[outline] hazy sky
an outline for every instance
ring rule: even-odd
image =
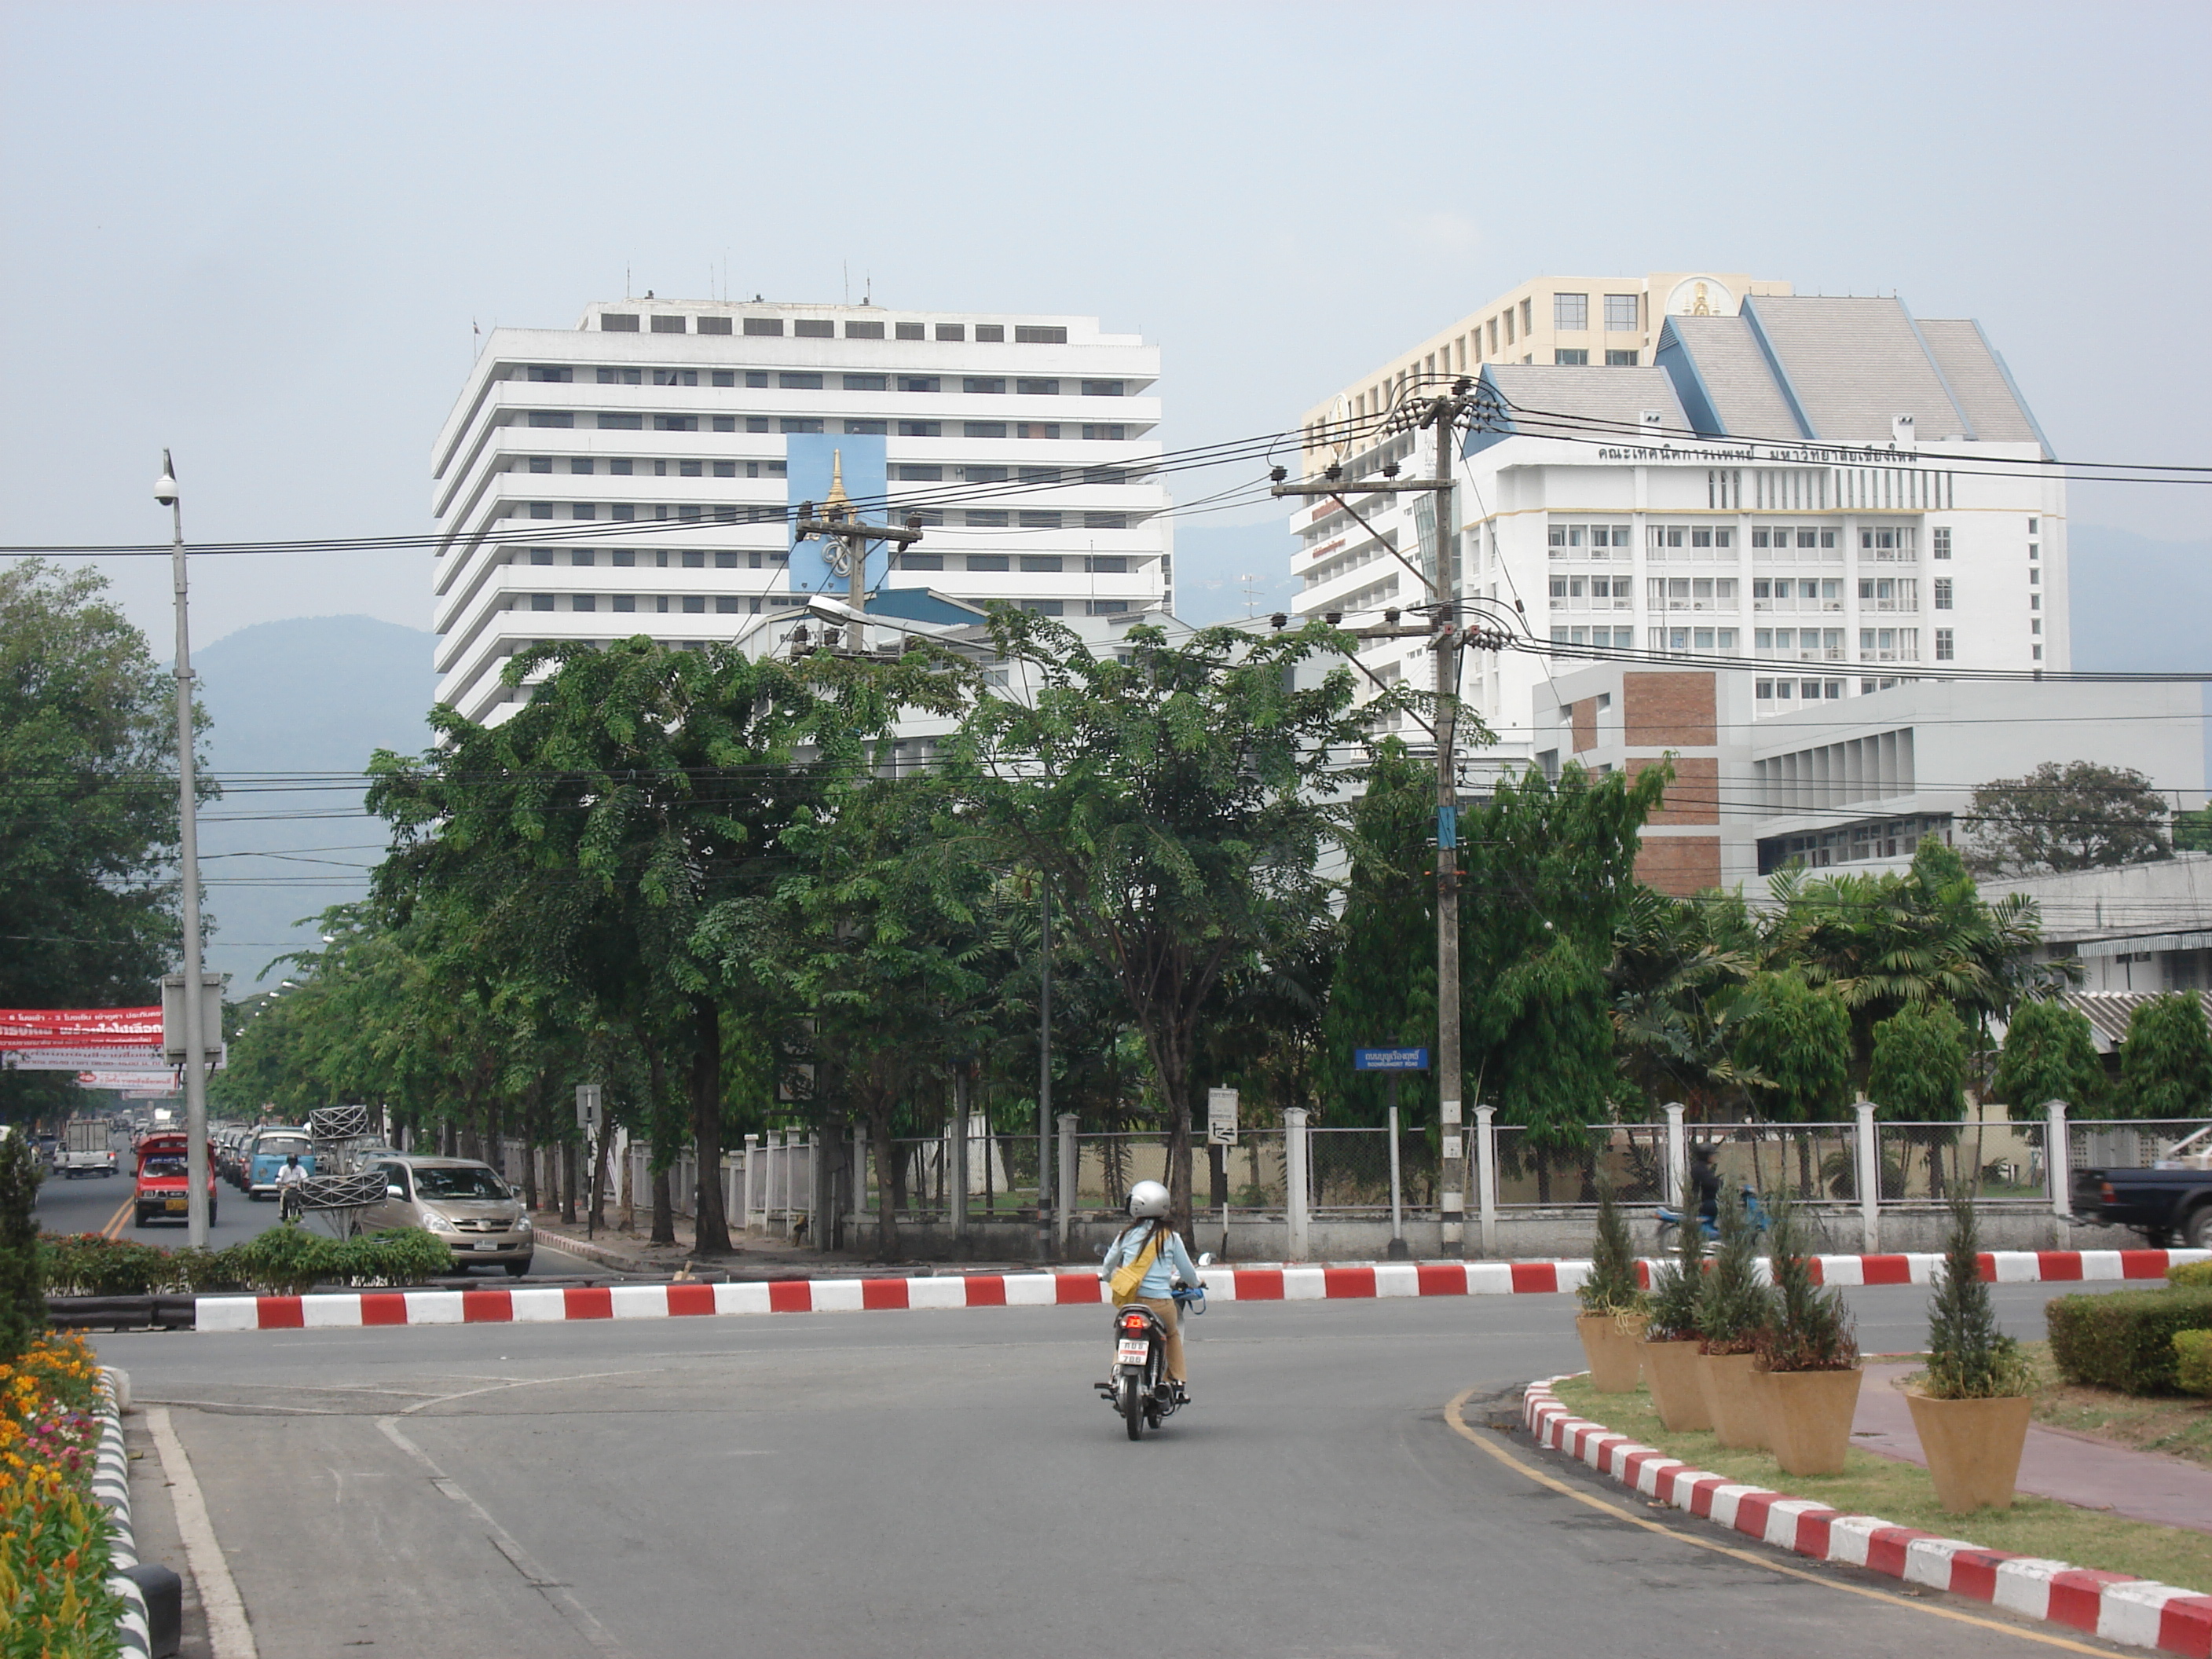
[[[568,326],[592,298],[709,290],[830,301],[862,289],[892,306],[1091,313],[1162,346],[1170,446],[1279,428],[1334,386],[1530,275],[1736,268],[1826,293],[1899,293],[1919,314],[1982,318],[2061,453],[2101,460],[2212,461],[2208,392],[2208,8],[2194,5],[1617,6],[478,5],[441,3],[0,7],[0,542],[137,543],[167,534],[148,491],[163,445],[175,448],[191,536],[210,540],[388,533],[427,526],[428,445],[471,361],[472,323]],[[195,631],[204,641],[272,617],[353,611],[427,626],[426,560],[393,556],[204,561],[196,568]],[[2173,540],[2212,535],[2205,489],[2077,491],[2075,517]],[[166,636],[167,573],[142,560],[125,579],[132,614]]]

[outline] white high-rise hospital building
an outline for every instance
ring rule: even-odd
[[[1378,428],[1393,409],[1474,376],[1504,413],[1457,457],[1449,580],[1559,645],[1754,659],[1753,708],[1762,718],[1881,690],[1905,669],[2069,667],[2064,487],[2032,413],[1978,323],[1915,318],[1899,300],[1793,296],[1785,284],[1725,273],[1666,273],[1642,278],[1538,278],[1308,411],[1304,469],[1310,479],[1336,460],[1359,519],[1326,500],[1295,514],[1297,611],[1364,620],[1430,597],[1394,550],[1429,568],[1416,524],[1428,498],[1362,495],[1358,481],[1396,461],[1406,477],[1429,471],[1428,441]],[[1479,653],[1465,665],[1462,690],[1501,739],[1497,757],[1525,761],[1553,744],[1558,701],[1549,682],[1576,665],[1510,651]],[[1377,678],[1429,684],[1425,647],[1392,640],[1362,653]]]
[[[1168,494],[1156,475],[1158,351],[1135,336],[1102,332],[1096,318],[912,311],[884,307],[657,300],[591,304],[574,328],[492,331],[434,447],[438,697],[474,720],[497,720],[519,696],[499,683],[507,658],[537,641],[605,641],[641,633],[680,647],[733,638],[742,629],[772,647],[822,583],[793,552],[788,520],[804,451],[826,471],[833,461],[865,518],[896,522],[920,513],[925,538],[891,561],[878,602],[889,614],[939,623],[972,621],[994,601],[1066,617],[1129,621],[1170,605],[1174,576]]]

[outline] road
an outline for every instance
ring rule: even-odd
[[[169,1248],[181,1247],[186,1231],[181,1223],[160,1222],[143,1228],[134,1227],[131,1211],[133,1154],[127,1150],[118,1152],[119,1172],[112,1176],[82,1176],[70,1180],[51,1170],[39,1189],[37,1218],[42,1231],[58,1233],[113,1231],[115,1235]],[[216,1223],[210,1230],[210,1243],[218,1248],[244,1241],[276,1222],[276,1206],[273,1202],[255,1203],[220,1179],[216,1185]]]
[[[101,1335],[102,1357],[131,1371],[139,1402],[167,1413],[191,1462],[264,1659],[344,1651],[589,1659],[716,1652],[958,1659],[1189,1654],[1297,1659],[1443,1655],[1891,1656],[1937,1644],[1948,1659],[2049,1652],[2048,1634],[1964,1601],[1976,1623],[1948,1620],[1887,1582],[1828,1568],[1791,1577],[1610,1516],[1539,1486],[1456,1435],[1442,1408],[1464,1389],[1501,1401],[1528,1378],[1580,1367],[1568,1297],[1219,1305],[1192,1330],[1194,1406],[1139,1445],[1088,1387],[1104,1365],[1103,1314],[1077,1308],[253,1334]],[[1900,1286],[1852,1293],[1869,1351],[1917,1347],[1925,1333],[1925,1291]],[[2008,1328],[2039,1335],[2045,1286],[1997,1289]],[[142,1506],[164,1504],[159,1462],[137,1465]],[[1669,1527],[1719,1540],[1704,1523],[1669,1517]]]

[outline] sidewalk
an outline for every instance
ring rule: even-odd
[[[730,1256],[694,1260],[694,1232],[689,1218],[675,1218],[673,1245],[649,1243],[649,1217],[640,1216],[638,1231],[628,1234],[604,1226],[588,1241],[582,1223],[562,1223],[556,1212],[532,1212],[531,1221],[541,1244],[616,1271],[668,1279],[687,1269],[697,1279],[722,1278],[736,1282],[851,1277],[857,1268],[866,1267],[874,1278],[955,1276],[1038,1271],[1035,1261],[963,1261],[957,1264],[903,1263],[890,1266],[871,1262],[865,1252],[826,1253],[755,1235],[732,1233],[736,1252]]]
[[[2031,1422],[2016,1485],[2021,1492],[2159,1525],[2212,1534],[2212,1469]],[[1899,1379],[1923,1368],[1919,1362],[1868,1364],[1853,1423],[1852,1441],[1856,1448],[1924,1467],[1925,1461]]]

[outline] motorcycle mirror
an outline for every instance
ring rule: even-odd
[[[1202,1252],[1197,1259],[1197,1265],[1201,1267],[1208,1267],[1213,1264],[1216,1259],[1213,1254],[1209,1252]]]

